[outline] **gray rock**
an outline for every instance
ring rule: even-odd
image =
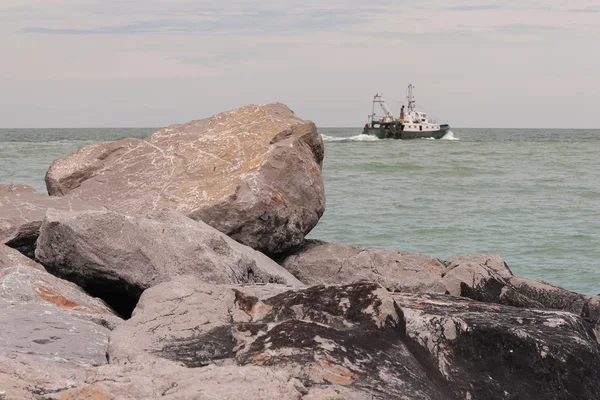
[[[0,303],[0,310],[0,353],[7,355],[14,354],[24,354],[35,355],[40,359],[48,362],[63,363],[82,366],[102,365],[107,363],[106,356],[106,350],[108,343],[109,329],[94,322],[80,317],[71,312],[66,312],[58,307],[33,303],[20,303],[8,302],[2,299]]]
[[[308,241],[307,244],[286,257],[280,264],[307,285],[324,284],[347,284],[362,281],[376,282],[391,291],[445,293],[446,289],[442,281],[442,273],[446,267],[437,259],[427,255],[394,250],[374,249],[364,249],[349,245],[312,241]]]
[[[36,256],[49,272],[78,284],[88,292],[105,300],[125,317],[130,314],[143,290],[182,275],[195,275],[205,282],[222,284],[231,283],[277,283],[293,285],[303,285],[296,278],[268,257],[246,246],[240,244],[202,222],[197,222],[175,212],[169,212],[153,215],[153,219],[128,216],[108,211],[68,212],[49,210],[42,225],[36,252]]]
[[[47,172],[46,182],[50,195],[70,194],[75,198],[100,201],[118,212],[143,214],[160,209],[174,209],[196,220],[201,220],[242,243],[266,253],[278,253],[300,244],[315,225],[324,211],[325,201],[321,169],[323,154],[323,144],[314,124],[299,118],[282,103],[258,106],[252,105],[217,115],[210,118],[164,128],[145,140],[131,139],[88,146],[68,156],[56,160]]]
[[[5,269],[19,266],[23,267],[27,267],[40,270],[41,271],[45,271],[42,265],[39,264],[26,257],[18,251],[11,248],[6,245],[0,244],[0,273]]]
[[[85,293],[81,288],[74,284],[56,277],[44,271],[17,263],[10,267],[0,270],[0,300],[19,306],[27,304],[41,306],[33,309],[37,310],[49,309],[52,313],[55,308],[65,314],[71,314],[76,318],[87,320],[107,328],[112,329],[123,321],[104,302]]]
[[[51,197],[37,193],[34,189],[23,185],[10,185],[0,189],[0,242],[18,250],[30,258],[34,258],[35,245],[39,232],[39,228],[48,208],[52,208],[71,211],[77,211],[103,208],[100,204],[92,201],[86,202],[68,197]]]
[[[479,301],[525,308],[550,309],[567,311],[583,316],[585,306],[588,302],[590,296],[574,293],[553,284],[514,276],[500,256],[492,254],[475,254],[454,256],[445,261],[448,266],[444,272],[443,280],[449,294],[465,297]],[[600,318],[600,305],[591,302],[588,306],[588,314]]]
[[[4,400],[107,400],[111,399],[128,400],[152,400],[156,399],[175,400],[221,399],[225,400],[250,399],[279,400],[300,400],[303,394],[310,391],[284,371],[277,371],[259,367],[218,366],[214,365],[206,368],[192,369],[181,367],[164,360],[159,360],[149,363],[124,366],[106,365],[95,368],[70,368],[65,364],[48,363],[32,356],[15,356],[7,357],[0,354],[0,397]],[[326,397],[310,397],[316,399],[326,399]]]
[[[448,296],[428,294],[393,294],[405,331],[406,337],[413,345],[412,349],[415,354],[421,354],[424,363],[428,363],[438,371],[451,389],[456,399],[600,399],[600,348],[581,318],[568,312],[519,309],[505,306],[487,304]]]
[[[32,187],[27,185],[19,184],[12,184],[8,185],[0,184],[0,192],[24,192],[37,193],[37,191]]]
[[[214,286],[206,285],[191,277],[182,277],[145,291],[131,319],[118,327],[112,334],[109,349],[109,361],[118,365],[145,364],[158,359],[166,359],[194,369],[201,369],[216,365],[235,365],[244,368],[261,366],[264,371],[281,371],[303,383],[299,390],[310,399],[379,399],[396,398],[419,399],[446,399],[443,388],[431,381],[417,359],[413,357],[401,340],[395,305],[384,288],[370,282],[344,286],[317,286],[305,289],[287,290],[282,287]]]

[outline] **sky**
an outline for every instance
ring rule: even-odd
[[[562,0],[510,0],[500,1],[452,0],[360,0],[244,0],[213,1],[193,0],[0,0],[0,128],[78,127],[159,127],[201,118],[249,104],[284,102],[302,118],[312,120],[320,127],[362,127],[371,111],[373,94],[382,94],[396,114],[403,103],[407,84],[414,83],[417,105],[436,119],[456,127],[575,128],[600,128],[600,1]]]

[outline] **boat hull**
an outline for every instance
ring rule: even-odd
[[[376,136],[380,139],[399,139],[403,140],[414,139],[429,138],[440,139],[451,130],[448,124],[440,125],[440,129],[435,131],[409,131],[401,130],[394,134],[394,130],[388,127],[365,127],[363,133],[364,134]]]

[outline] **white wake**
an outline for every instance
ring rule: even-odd
[[[375,135],[360,134],[355,136],[347,137],[342,137],[330,136],[323,134],[321,134],[323,141],[328,142],[352,142],[371,141],[375,141],[380,140]]]
[[[459,138],[455,137],[453,132],[451,130],[447,132],[440,140],[452,140],[450,141],[456,140],[460,140]]]

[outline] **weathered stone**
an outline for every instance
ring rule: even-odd
[[[56,308],[64,313],[71,314],[78,318],[85,319],[111,329],[123,321],[104,302],[96,298],[91,297],[75,284],[56,277],[44,271],[19,264],[14,266],[0,270],[0,300],[17,305],[34,304],[51,309]]]
[[[12,184],[8,185],[0,184],[0,192],[24,192],[37,193],[37,191],[32,187],[27,185],[19,184]]]
[[[0,242],[18,250],[30,258],[34,258],[35,245],[39,232],[39,228],[48,208],[52,208],[71,211],[94,209],[103,209],[98,203],[92,201],[86,202],[68,197],[52,197],[40,194],[25,185],[12,185],[0,190]]]
[[[322,284],[347,284],[362,281],[376,282],[391,291],[445,293],[446,289],[442,281],[442,273],[445,267],[440,261],[431,256],[394,250],[374,249],[362,249],[354,246],[316,241],[308,241],[306,245],[297,250],[282,261],[281,265],[307,285]]]
[[[59,392],[75,387],[78,382],[82,382],[85,378],[85,371],[81,366],[44,360],[35,355],[6,354],[3,350],[0,354],[0,400],[48,400],[53,398],[51,394]]]
[[[213,365],[206,368],[191,369],[179,366],[164,360],[125,366],[107,365],[95,368],[80,368],[76,369],[60,364],[46,363],[30,356],[10,357],[0,356],[0,398],[7,400],[149,400],[157,399],[174,400],[205,400],[213,399],[226,400],[249,399],[280,400],[301,400],[303,386],[284,371],[277,371],[259,367],[217,366]]]
[[[379,399],[396,398],[425,399],[445,399],[444,388],[431,381],[417,360],[413,357],[400,339],[398,321],[394,304],[385,289],[370,282],[344,286],[317,286],[305,289],[287,290],[282,287],[212,286],[206,285],[191,277],[183,277],[157,286],[145,291],[131,319],[118,327],[112,334],[109,349],[110,362],[122,365],[148,363],[156,359],[167,359],[193,369],[201,369],[211,365],[237,365],[243,368],[261,366],[266,371],[282,371],[301,382],[302,386],[295,386],[309,399]]]
[[[109,331],[122,321],[102,301],[90,297],[74,284],[57,278],[42,270],[33,268],[18,262],[0,270],[0,337],[0,353],[5,355],[34,354],[40,361],[80,366],[106,364],[106,353]]]
[[[41,272],[46,270],[39,264],[33,261],[22,254],[18,251],[2,244],[0,244],[0,273],[5,269],[15,267],[27,267],[40,270]]]
[[[479,301],[525,308],[550,309],[569,311],[578,315],[582,315],[584,305],[590,297],[578,294],[548,283],[525,278],[515,277],[500,256],[492,254],[475,254],[454,256],[446,260],[447,267],[443,274],[443,280],[449,294],[465,297]]]
[[[164,128],[145,140],[129,139],[89,146],[55,161],[47,172],[46,182],[50,195],[63,195],[69,193],[75,198],[99,200],[118,212],[143,214],[163,208],[176,210],[196,220],[201,220],[242,243],[266,253],[277,253],[302,243],[304,237],[316,224],[324,210],[325,200],[321,169],[323,154],[323,142],[313,123],[299,118],[282,103],[258,106],[252,105],[217,115],[210,118]]]
[[[0,353],[5,355],[18,354],[26,354],[35,355],[48,362],[53,362],[84,366],[99,365],[106,364],[106,351],[110,330],[106,327],[55,306],[32,303],[16,303],[0,299]]]
[[[394,294],[393,298],[399,308],[407,338],[413,343],[413,353],[422,355],[422,360],[430,362],[442,375],[458,399],[600,399],[600,348],[581,318],[568,312],[531,310],[481,303],[449,296],[421,294]]]
[[[105,300],[126,318],[130,314],[143,290],[181,275],[194,275],[209,283],[278,283],[302,286],[301,282],[276,263],[264,255],[246,246],[240,244],[202,222],[192,220],[176,212],[167,212],[154,215],[153,219],[128,216],[108,211],[68,212],[49,210],[42,226],[35,256],[46,266],[49,272],[78,284],[91,294]]]

